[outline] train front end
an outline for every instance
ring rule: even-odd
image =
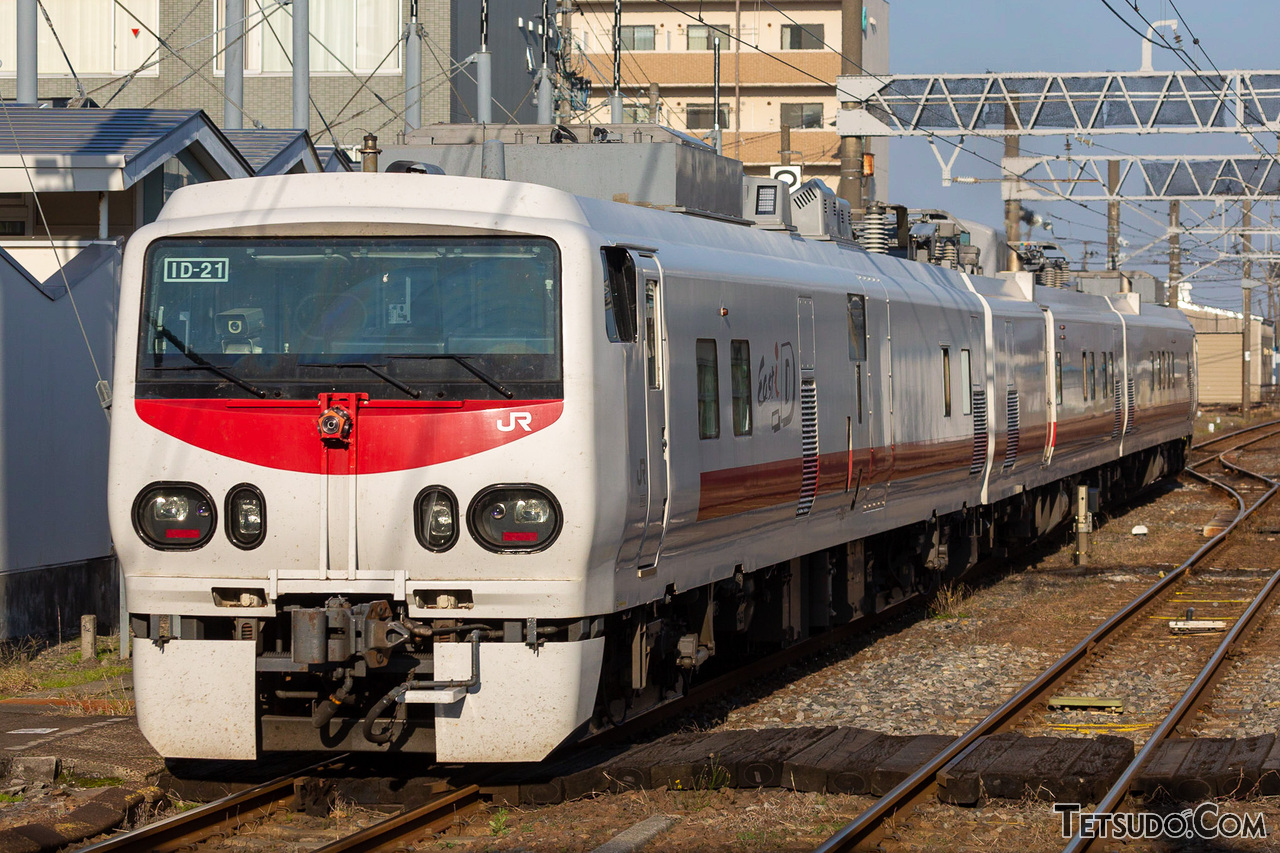
[[[537,760],[582,727],[592,712],[604,642],[592,613],[607,612],[612,590],[591,582],[596,511],[591,413],[574,389],[591,388],[589,343],[566,331],[589,324],[586,307],[566,298],[566,282],[584,278],[572,197],[532,187],[514,203],[507,183],[433,177],[402,202],[404,175],[292,176],[196,187],[176,193],[160,220],[131,239],[124,264],[111,451],[111,524],[124,575],[134,640],[136,701],[142,731],[164,757],[253,758],[263,752],[306,750],[400,750],[456,761]]]

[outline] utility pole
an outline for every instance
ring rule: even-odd
[[[860,218],[865,208],[865,184],[863,160],[865,149],[864,139],[860,137],[843,137],[840,143],[840,178],[838,195],[850,202],[854,218]],[[863,0],[841,0],[842,32],[841,50],[842,54],[841,73],[845,75],[863,75],[863,35],[862,24],[864,12]],[[864,106],[859,102],[842,102],[841,109],[860,109]]]
[[[1108,195],[1112,200],[1108,202],[1107,211],[1107,257],[1106,270],[1119,270],[1120,205],[1118,198],[1120,163],[1116,160],[1109,160],[1108,165]]]
[[[1247,422],[1250,418],[1251,404],[1251,371],[1252,333],[1252,290],[1249,282],[1245,281],[1242,286],[1243,300],[1242,335],[1242,405],[1241,410],[1243,419]]]
[[[421,35],[418,14],[418,0],[411,0],[409,21],[406,33],[405,53],[406,69],[406,99],[404,121],[406,135],[421,127],[422,79],[422,60]]]
[[[554,99],[552,77],[552,72],[550,66],[550,33],[552,22],[551,0],[543,0],[541,24],[542,33],[541,48],[542,53],[541,68],[538,84],[538,99],[537,122],[542,125],[547,125],[553,123],[554,111]]]
[[[492,123],[492,57],[488,49],[489,3],[488,0],[481,0],[481,22],[480,26],[481,40],[480,51],[475,55],[476,65],[477,104],[476,115],[477,123],[486,124]]]
[[[37,57],[38,35],[37,0],[18,0],[16,10],[16,72],[17,78],[16,103],[20,105],[35,105],[38,101],[38,62]]]
[[[1009,247],[1006,268],[1009,272],[1022,270],[1021,258],[1011,244],[1021,240],[1020,228],[1021,204],[1017,199],[1009,199],[1004,202],[1006,237]],[[1020,142],[1019,135],[1005,135],[1004,158],[1019,157]],[[1018,127],[1017,118],[1015,111],[1018,103],[1016,98],[1005,105],[1005,129],[1014,129]]]
[[[292,0],[292,120],[294,128],[310,130],[310,103],[309,88],[310,78],[309,45],[310,29],[309,0]]]
[[[1169,267],[1166,300],[1169,305],[1176,307],[1180,299],[1180,292],[1182,276],[1181,265],[1180,234],[1180,200],[1172,200],[1169,204]]]
[[[621,0],[614,1],[613,54],[613,84],[610,101],[611,105],[611,123],[620,124],[623,120],[622,96],[620,91],[621,81],[621,25],[622,5]]]
[[[734,158],[742,159],[741,147],[741,67],[740,63],[742,38],[741,19],[741,0],[734,0],[734,89],[734,126],[736,130],[733,145]]]
[[[1251,232],[1252,220],[1252,201],[1248,198],[1242,202],[1241,228],[1242,232],[1242,248],[1244,257],[1242,289],[1243,297],[1242,340],[1242,415],[1247,422],[1251,411],[1252,307],[1252,236]]]
[[[225,48],[224,55],[224,129],[243,129],[243,106],[244,28],[245,6],[242,0],[226,0],[224,7],[223,31]]]
[[[720,39],[717,35],[714,39],[713,74],[713,143],[718,154],[723,154],[722,137],[722,129],[720,119],[720,62],[721,44]]]
[[[789,125],[783,124],[780,131],[780,163],[783,167],[792,165],[792,157],[790,131],[791,129]]]

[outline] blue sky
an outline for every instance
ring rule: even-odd
[[[1135,70],[1140,66],[1141,39],[1112,14],[1101,0],[1067,0],[1053,3],[998,0],[894,0],[890,11],[891,69],[896,74],[1002,71],[1080,71]],[[1141,13],[1150,21],[1182,17],[1178,30],[1184,44],[1201,67],[1209,68],[1201,47],[1220,70],[1280,69],[1280,0],[1174,0],[1177,12],[1167,0],[1137,0]],[[889,188],[892,201],[915,207],[939,207],[1002,229],[1002,205],[998,182],[943,188],[938,164],[924,140],[896,140],[892,143]],[[1090,268],[1101,268],[1105,249],[1105,204],[1092,204],[1089,211],[1066,202],[1035,204],[1037,212],[1055,221],[1054,234],[1074,256],[1083,250],[1080,240],[1103,241],[1088,247],[1099,255],[1090,259]],[[1249,144],[1238,136],[1223,134],[1200,136],[1097,136],[1093,141],[1132,153],[1165,154],[1202,153],[1253,154]],[[1195,300],[1239,309],[1239,264],[1232,270],[1215,269],[1193,278]],[[1122,207],[1122,234],[1135,247],[1149,242],[1167,213],[1167,202],[1143,202],[1143,212]],[[954,168],[955,174],[998,179],[997,167],[962,153]],[[1024,138],[1024,148],[1043,154],[1062,154],[1066,136]],[[1215,256],[1207,247],[1192,248],[1184,237],[1184,275],[1195,269],[1195,260]],[[1153,49],[1153,64],[1156,70],[1186,69],[1168,50]],[[965,145],[998,162],[1002,143],[970,139]],[[1168,272],[1164,246],[1146,256],[1155,263],[1143,267],[1164,278]],[[1113,7],[1144,32],[1146,28],[1127,0],[1108,0]],[[1276,152],[1276,135],[1259,133],[1258,142]],[[1271,205],[1256,205],[1255,216],[1270,216]],[[1087,147],[1073,138],[1073,153],[1084,154]],[[1187,26],[1200,39],[1200,48],[1192,45]],[[1106,155],[1105,149],[1088,152]]]

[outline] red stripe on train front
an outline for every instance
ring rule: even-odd
[[[358,457],[357,472],[370,474],[412,469],[463,458],[519,440],[552,425],[563,413],[563,400],[525,401],[405,402],[373,401],[362,404],[356,414],[352,442]],[[321,409],[318,401],[168,400],[137,400],[134,407],[141,421],[185,443],[219,455],[272,469],[321,474],[325,448],[316,429]]]

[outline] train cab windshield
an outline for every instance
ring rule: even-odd
[[[136,396],[149,398],[200,397],[303,399],[328,391],[367,393],[372,400],[556,399],[563,396],[561,343],[559,254],[554,242],[536,238],[311,238],[279,239],[175,239],[158,241],[148,249],[144,286]]]

